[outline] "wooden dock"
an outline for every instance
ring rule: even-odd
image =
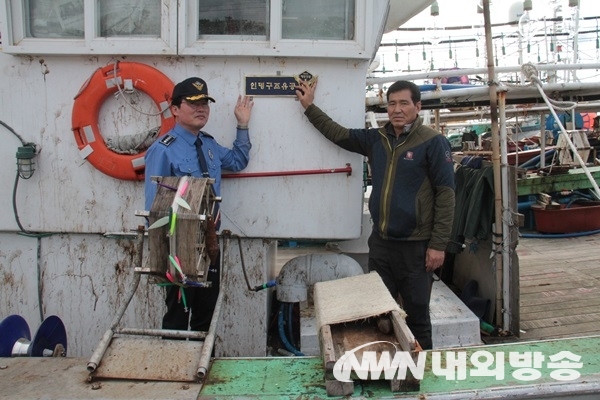
[[[521,238],[517,247],[520,269],[520,292],[521,340],[534,340],[595,335],[600,335],[600,234],[595,235],[555,239]]]

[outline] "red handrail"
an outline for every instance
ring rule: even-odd
[[[283,171],[258,172],[240,173],[230,173],[222,174],[222,178],[243,178],[266,177],[284,176],[301,175],[329,174],[332,173],[346,173],[349,177],[352,172],[351,164],[347,163],[346,166],[347,167],[339,168],[305,170]]]

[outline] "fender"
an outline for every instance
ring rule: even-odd
[[[145,164],[144,159],[145,151],[135,154],[120,154],[113,151],[108,148],[98,126],[99,113],[103,103],[110,96],[122,89],[126,80],[131,80],[134,89],[141,91],[150,97],[157,106],[161,121],[158,138],[171,130],[175,123],[169,107],[169,101],[174,85],[168,77],[158,70],[150,66],[134,62],[116,62],[96,70],[88,80],[84,83],[75,97],[72,112],[72,128],[81,156],[92,164],[96,169],[114,178],[124,180],[144,180]]]

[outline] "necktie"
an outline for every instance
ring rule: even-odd
[[[196,149],[199,162],[202,173],[202,178],[209,178],[208,168],[204,154],[202,150],[202,141],[199,136],[195,142]],[[216,230],[218,231],[220,227],[220,218],[219,209],[220,205],[219,202],[214,202],[213,216],[215,223]]]
[[[202,172],[202,177],[207,178],[209,177],[208,169],[206,161],[204,154],[202,150],[202,140],[198,137],[195,142],[196,149],[197,151],[197,155],[199,162],[200,168]]]

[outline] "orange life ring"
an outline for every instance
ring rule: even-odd
[[[158,70],[150,66],[134,62],[120,62],[97,69],[94,73],[83,85],[74,99],[72,114],[72,129],[81,155],[100,171],[115,178],[125,180],[144,180],[145,163],[144,159],[145,151],[135,154],[118,154],[107,147],[98,127],[99,112],[104,101],[111,95],[119,90],[118,84],[122,89],[126,80],[131,80],[134,88],[148,95],[156,104],[159,110],[166,110],[161,113],[161,125],[158,136],[165,134],[173,127],[175,122],[169,108],[169,101],[174,85],[168,77]]]

